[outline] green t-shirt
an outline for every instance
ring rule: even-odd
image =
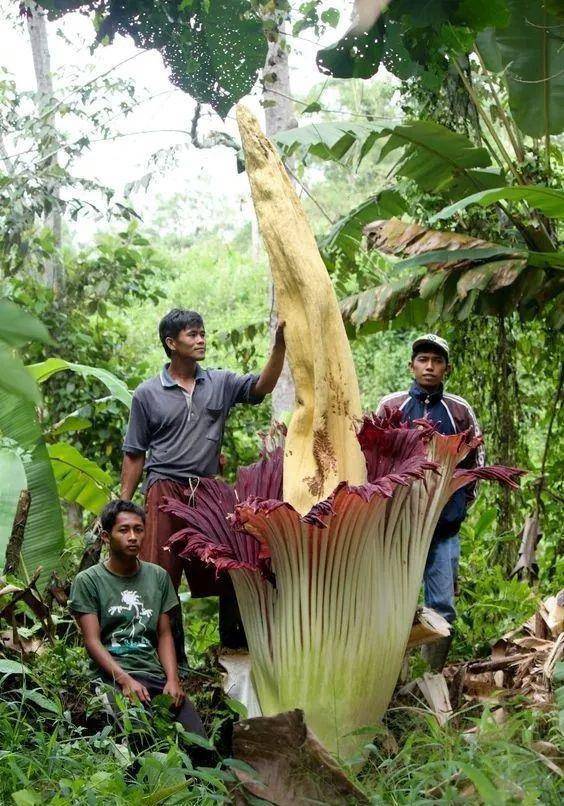
[[[100,563],[79,573],[72,584],[69,603],[70,610],[77,613],[95,613],[99,619],[101,631],[101,642],[126,672],[161,678],[165,675],[157,654],[157,625],[159,616],[178,605],[178,598],[168,573],[158,565],[141,561],[139,569],[134,575],[125,577],[117,575],[107,569],[104,564]],[[92,662],[92,670],[99,673],[100,669]]]

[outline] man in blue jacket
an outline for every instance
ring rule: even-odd
[[[463,398],[445,392],[443,384],[451,368],[448,343],[442,338],[434,334],[426,334],[417,338],[412,344],[410,367],[413,383],[408,391],[398,392],[385,396],[379,403],[378,414],[382,414],[385,408],[400,408],[403,421],[411,423],[416,419],[426,418],[434,423],[441,434],[451,435],[471,429],[475,436],[482,434],[472,408]],[[455,618],[454,600],[456,591],[460,550],[459,530],[475,494],[475,485],[470,485],[459,490],[451,497],[442,512],[436,527],[431,544],[424,574],[424,586],[425,604],[436,611],[452,624]],[[423,654],[433,671],[440,671],[444,666],[452,639],[449,637],[423,648]],[[466,457],[460,466],[470,468],[484,465],[485,456],[482,445]]]

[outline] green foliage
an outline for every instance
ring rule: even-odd
[[[378,219],[400,216],[406,211],[406,203],[398,192],[391,190],[385,190],[380,193],[371,197],[335,223],[328,233],[319,242],[320,250],[329,271],[335,270],[337,261],[341,271],[355,272],[357,265],[357,256],[362,242],[364,226]]]
[[[47,802],[64,806],[115,804],[119,806],[134,804],[186,803],[201,804],[230,802],[229,790],[239,785],[231,769],[237,763],[228,758],[222,759],[222,733],[226,719],[234,719],[219,692],[219,676],[205,657],[211,641],[203,644],[192,657],[199,670],[191,673],[187,686],[196,693],[190,695],[201,713],[213,743],[187,733],[169,719],[167,702],[154,700],[152,719],[141,708],[130,705],[117,694],[117,719],[106,716],[104,701],[105,687],[96,689],[89,675],[86,654],[67,614],[59,608],[54,615],[60,634],[39,656],[33,656],[23,665],[17,660],[0,657],[0,729],[3,741],[0,751],[0,802],[42,803]],[[193,635],[210,624],[211,610],[188,610],[188,634]],[[202,600],[199,605],[211,604],[211,600]],[[203,754],[199,747],[212,749]]]
[[[453,49],[458,49],[461,41],[470,46],[476,32],[490,26],[503,25],[507,22],[508,14],[505,0],[495,0],[487,5],[475,3],[468,0],[428,0],[423,4],[417,0],[394,0],[368,30],[357,25],[347,31],[343,38],[330,47],[319,51],[317,59],[321,70],[339,78],[368,78],[374,75],[382,62],[388,71],[402,79],[416,78],[429,88],[437,85],[448,70],[446,54]]]
[[[387,275],[374,287],[366,288],[341,300],[341,308],[345,320],[357,328],[373,331],[391,322],[395,328],[435,326],[439,322],[451,318],[462,321],[472,314],[494,315],[518,310],[522,318],[530,318],[546,308],[554,314],[552,321],[556,328],[564,324],[559,316],[559,300],[563,290],[561,270],[564,265],[564,255],[560,253],[539,254],[518,249],[510,245],[489,245],[486,241],[423,228],[393,219],[388,222],[375,222],[371,231],[375,247],[387,254],[406,258],[393,263]]]
[[[25,368],[20,358],[14,352],[14,348],[19,347],[31,340],[35,339],[44,343],[50,340],[47,330],[38,320],[7,300],[0,300],[0,388],[9,393],[18,395],[28,401],[39,402],[40,396],[36,385]]]
[[[33,573],[38,566],[42,566],[41,582],[45,583],[53,570],[58,567],[64,540],[63,524],[56,483],[37,413],[33,404],[13,395],[7,394],[0,390],[0,434],[12,440],[26,454],[23,462],[31,501],[22,550],[22,561],[29,574]]]
[[[562,14],[547,0],[536,4],[533,10],[527,0],[498,0],[488,5],[461,0],[450,2],[435,0],[422,4],[417,0],[395,0],[368,31],[353,26],[336,44],[318,52],[318,62],[323,71],[340,78],[368,78],[376,73],[382,62],[391,73],[403,80],[416,78],[424,88],[434,90],[448,77],[449,63],[475,50],[476,45],[489,70],[503,73],[507,84],[511,112],[519,128],[526,134],[537,137],[561,132],[564,127],[563,99],[564,95],[564,57],[558,35],[554,33],[561,27]]]
[[[2,563],[10,536],[20,494],[27,486],[25,471],[22,460],[22,451],[15,442],[10,443],[6,440],[0,437],[0,564]]]
[[[130,0],[116,5],[108,0],[43,0],[43,5],[59,14],[86,8],[96,12],[97,42],[112,41],[116,34],[132,37],[139,48],[157,48],[171,73],[171,80],[199,102],[209,103],[224,119],[234,103],[252,90],[259,69],[264,65],[267,48],[266,40],[263,36],[261,20],[247,0],[163,0],[157,3],[147,3],[142,0]]]
[[[59,496],[66,502],[79,504],[90,513],[98,514],[111,497],[112,478],[110,474],[100,469],[97,464],[82,456],[78,450],[68,443],[62,442],[47,446],[57,484]]]
[[[476,708],[458,717],[455,724],[440,727],[433,716],[421,709],[401,708],[390,715],[387,722],[393,733],[400,737],[400,748],[398,753],[389,752],[383,732],[367,747],[369,758],[362,776],[363,782],[372,794],[374,803],[414,804],[435,802],[448,803],[465,803],[510,804],[520,801],[556,805],[560,800],[560,778],[545,766],[533,743],[548,733],[558,745],[551,722],[548,729],[540,716],[529,710],[512,714],[502,727],[497,724],[490,706]]]
[[[526,0],[506,0],[510,15],[507,23],[487,30],[477,38],[477,46],[488,69],[495,73],[502,72],[507,85],[509,104],[512,114],[519,128],[526,134],[536,137],[560,133],[564,128],[564,53],[558,33],[562,26],[563,20],[562,12],[552,8],[549,0],[541,0],[533,5]]]
[[[497,511],[482,500],[462,527],[460,574],[459,586],[460,593],[457,603],[457,617],[453,655],[460,658],[479,657],[489,654],[491,645],[506,632],[530,618],[538,608],[539,600],[527,583],[514,579],[508,579],[501,566],[496,561],[499,541],[513,539],[512,535],[498,535],[495,526]]]
[[[0,263],[2,276],[30,275],[40,281],[48,274],[47,269],[53,263],[59,267],[58,238],[43,222],[53,224],[55,217],[66,215],[72,221],[83,215],[101,215],[105,209],[117,218],[130,219],[134,214],[128,206],[114,200],[114,191],[91,179],[75,177],[73,170],[76,162],[93,141],[110,138],[115,134],[110,124],[115,118],[127,115],[135,102],[132,84],[106,75],[84,81],[84,68],[70,83],[66,77],[54,76],[62,100],[50,100],[51,106],[45,107],[45,99],[32,92],[19,90],[12,78],[0,66],[0,112],[4,154],[0,168]],[[65,118],[65,123],[58,128],[59,118]],[[71,137],[65,129],[65,125],[74,133]]]
[[[51,358],[41,363],[30,365],[26,367],[34,379],[41,384],[57,373],[66,370],[74,372],[85,378],[94,377],[104,385],[112,396],[130,408],[132,397],[131,393],[125,384],[118,378],[106,370],[96,367],[72,363],[60,358]]]
[[[163,258],[132,223],[126,230],[98,236],[94,243],[76,252],[62,250],[66,278],[64,298],[59,298],[32,277],[8,278],[4,284],[7,294],[40,317],[54,335],[50,353],[52,358],[46,361],[44,351],[34,344],[26,348],[25,356],[41,382],[44,402],[43,423],[45,433],[52,439],[67,415],[80,418],[79,425],[86,420],[95,426],[77,431],[74,447],[109,473],[117,474],[121,461],[121,441],[126,425],[132,389],[143,379],[146,371],[143,350],[133,359],[126,346],[130,328],[130,311],[142,301],[152,307],[163,294],[156,277],[164,269]],[[67,427],[74,422],[69,418]]]
[[[340,161],[355,154],[359,165],[380,140],[384,140],[379,153],[379,159],[384,159],[390,154],[398,150],[402,152],[395,168],[395,175],[413,181],[423,191],[429,191],[451,198],[459,198],[473,191],[499,186],[500,178],[499,173],[490,168],[492,159],[484,147],[475,147],[468,138],[430,120],[420,121],[390,127],[374,124],[343,124],[339,123],[313,124],[284,132],[276,135],[276,143],[286,157],[298,153],[304,157],[310,154],[324,160]]]
[[[432,223],[439,220],[450,218],[456,213],[473,204],[478,204],[484,208],[503,200],[514,202],[523,202],[540,211],[549,218],[558,219],[564,219],[564,192],[554,188],[532,185],[524,186],[509,186],[478,192],[460,200],[442,210],[431,219]]]

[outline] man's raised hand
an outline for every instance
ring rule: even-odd
[[[285,340],[284,329],[286,324],[284,320],[278,319],[277,322],[274,340],[274,347],[285,347]]]

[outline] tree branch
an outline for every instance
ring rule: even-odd
[[[200,139],[198,132],[198,124],[201,117],[201,104],[197,102],[189,133],[192,144],[199,149],[205,149],[212,148],[216,146],[223,146],[234,149],[237,153],[240,149],[240,146],[234,138],[226,132],[214,131]]]

